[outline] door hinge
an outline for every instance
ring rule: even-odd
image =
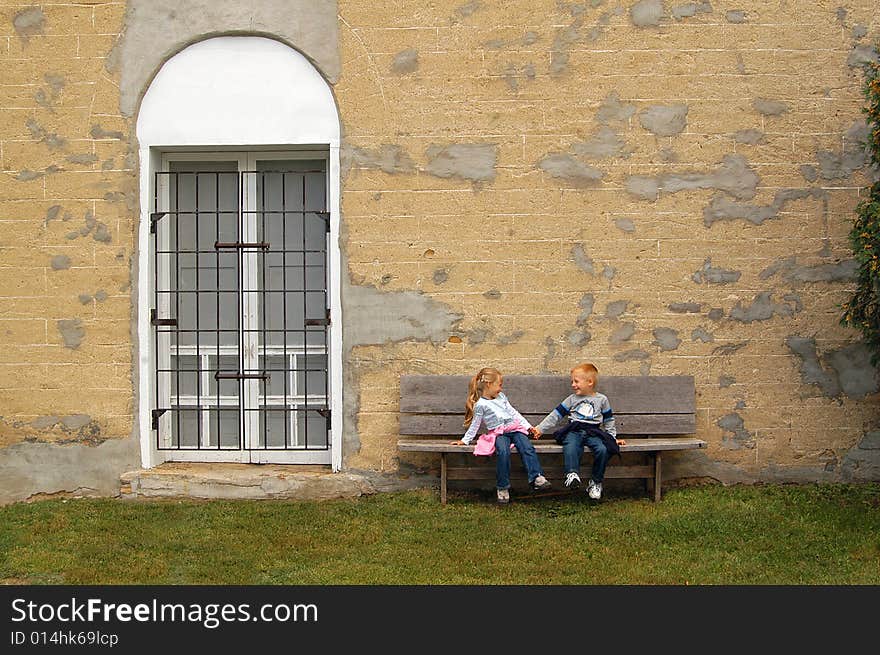
[[[154,409],[151,411],[152,421],[152,430],[159,430],[159,419],[168,409]]]
[[[330,326],[330,312],[329,308],[324,311],[326,311],[324,318],[308,318],[304,320],[304,326]]]
[[[176,327],[178,324],[177,319],[173,318],[157,318],[157,309],[150,309],[150,321],[151,325],[156,326],[169,326]]]

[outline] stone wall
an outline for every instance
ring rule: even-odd
[[[837,324],[855,270],[846,236],[861,192],[873,177],[864,157],[860,63],[877,59],[880,17],[873,1],[712,2],[507,0],[371,3],[338,0],[336,25],[310,3],[238,2],[0,2],[0,331],[0,459],[2,499],[60,491],[111,494],[119,473],[138,464],[131,280],[136,267],[137,181],[134,123],[138,101],[161,62],[189,43],[218,34],[261,34],[282,40],[308,55],[334,89],[343,128],[342,230],[346,432],[345,467],[387,472],[432,462],[397,458],[397,383],[401,373],[469,373],[490,364],[507,373],[566,373],[574,363],[591,359],[604,374],[693,374],[697,379],[698,434],[709,442],[707,452],[680,459],[671,474],[735,481],[878,479],[878,380],[855,333]]]

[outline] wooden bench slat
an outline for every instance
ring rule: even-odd
[[[640,413],[691,413],[695,412],[694,381],[692,376],[600,376],[598,390],[608,396],[615,414]],[[463,414],[470,376],[405,375],[401,377],[400,396],[400,412]],[[572,392],[568,377],[556,375],[510,375],[504,377],[504,391],[514,406],[522,413],[547,414]]]
[[[624,438],[629,435],[694,434],[696,427],[695,414],[669,414],[653,415],[639,414],[635,415],[627,414],[621,415],[615,414],[619,437]],[[433,414],[402,414],[400,418],[399,435],[435,435],[460,436],[464,434],[465,428],[462,424],[463,415]],[[544,415],[525,414],[525,418],[536,426]]]
[[[659,438],[626,438],[626,444],[620,447],[622,453],[631,452],[642,452],[697,449],[706,447],[706,441],[693,437]],[[397,448],[402,451],[421,452],[472,453],[474,445],[460,445],[454,444],[450,441],[438,438],[418,439],[399,439]],[[562,453],[562,446],[551,439],[532,440],[537,453]],[[585,453],[589,450],[585,447]]]
[[[447,480],[495,480],[496,476],[494,462],[492,466],[452,467],[447,467]],[[653,468],[649,465],[617,465],[606,468],[605,477],[618,479],[639,478],[644,478],[653,474]],[[546,477],[553,482],[561,480],[564,476],[563,468],[543,466],[543,470]],[[526,473],[516,470],[512,467],[510,476],[512,480],[522,481],[526,479]],[[562,484],[556,483],[556,487],[561,489]]]

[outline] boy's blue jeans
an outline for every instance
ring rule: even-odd
[[[510,476],[511,456],[510,443],[513,442],[526,468],[530,485],[538,476],[544,475],[534,447],[527,434],[519,432],[509,432],[497,436],[495,440],[496,462],[496,485],[499,490],[510,489]]]
[[[593,462],[591,476],[593,481],[599,483],[603,482],[606,468],[609,458],[608,450],[599,436],[591,435],[581,430],[571,430],[566,434],[562,443],[563,451],[564,468],[566,474],[573,471],[579,473],[584,444],[590,449],[593,456]]]

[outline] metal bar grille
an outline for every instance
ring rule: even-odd
[[[151,312],[156,387],[152,414],[158,450],[271,451],[329,450],[327,243],[326,176],[325,168],[303,165],[250,171],[214,170],[191,162],[156,174],[151,229],[153,235],[154,297]]]

